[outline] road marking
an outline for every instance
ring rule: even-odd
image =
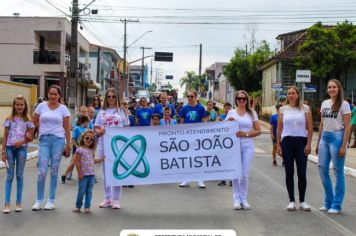
[[[265,153],[267,152],[259,148],[255,147],[255,153]]]
[[[337,230],[338,230],[344,235],[356,235],[348,229],[337,222],[331,218],[327,216],[321,212],[317,209],[311,206],[312,212],[312,213],[316,215],[327,224],[334,224]],[[250,167],[259,174],[265,179],[269,180],[269,182],[275,186],[278,190],[284,193],[285,193],[285,187],[283,186],[267,175],[265,174],[257,168],[253,166]]]

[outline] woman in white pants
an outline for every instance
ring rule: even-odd
[[[236,93],[235,99],[235,103],[237,108],[229,111],[226,117],[226,120],[238,120],[239,126],[239,130],[235,135],[240,138],[241,154],[242,175],[242,179],[234,179],[232,182],[233,193],[234,209],[238,210],[243,209],[250,209],[250,206],[247,200],[248,186],[248,181],[249,173],[251,162],[253,158],[255,145],[254,144],[253,137],[260,135],[261,131],[256,112],[251,109],[248,95],[246,91],[241,90]]]

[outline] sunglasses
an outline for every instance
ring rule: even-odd
[[[85,140],[93,142],[95,140],[90,138],[88,138],[90,137],[85,137]]]
[[[196,96],[186,96],[189,98],[194,98]]]
[[[237,97],[236,100],[239,101],[247,101],[247,97]]]
[[[116,99],[116,96],[114,95],[110,96],[112,95],[108,95],[107,98],[110,99]]]

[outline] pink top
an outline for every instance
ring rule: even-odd
[[[5,123],[3,125],[5,128],[9,128],[8,136],[7,141],[7,146],[14,146],[14,145],[17,141],[21,141],[25,140],[25,135],[27,130],[33,128],[34,128],[34,124],[30,121],[25,122],[22,118],[16,117],[12,120],[10,119],[6,119]],[[27,144],[26,144],[21,145],[25,147],[29,146]]]
[[[95,175],[94,166],[94,154],[93,150],[82,147],[79,147],[76,151],[76,155],[77,153],[80,157],[80,171],[84,176],[88,176]]]

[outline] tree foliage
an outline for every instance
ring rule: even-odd
[[[356,65],[356,28],[351,22],[346,21],[338,24],[334,27],[325,27],[319,22],[314,25],[307,30],[306,40],[299,47],[299,56],[296,58],[295,63],[298,68],[305,69],[309,69],[312,71],[312,75],[318,78],[335,78],[339,79],[344,76],[349,72],[350,68]]]
[[[224,74],[230,82],[234,89],[239,90],[245,90],[248,92],[257,91],[261,89],[261,73],[257,68],[262,65],[271,57],[273,53],[270,48],[269,44],[265,41],[262,41],[257,48],[254,53],[248,54],[243,48],[236,48],[234,57],[230,60],[229,64],[225,66],[223,70]]]
[[[199,76],[193,71],[186,71],[185,74],[185,76],[180,79],[180,86],[183,87],[185,86],[185,91],[192,90],[192,89],[198,91],[200,82]]]

